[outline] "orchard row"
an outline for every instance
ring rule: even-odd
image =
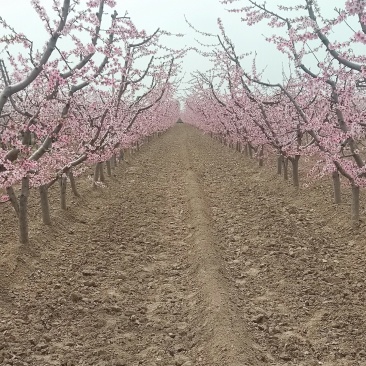
[[[28,35],[17,32],[5,19],[0,18],[0,24],[3,29],[0,44],[4,58],[0,60],[0,191],[2,201],[10,201],[19,219],[20,241],[24,243],[28,242],[28,220],[27,207],[30,188],[37,188],[41,196],[43,218],[46,224],[50,223],[47,192],[52,183],[60,181],[62,197],[67,180],[71,182],[76,194],[74,177],[80,174],[89,165],[95,166],[94,185],[98,184],[103,172],[103,162],[113,166],[124,149],[130,148],[152,135],[164,131],[179,118],[179,104],[174,98],[178,82],[179,63],[185,52],[164,47],[164,37],[177,37],[158,28],[152,35],[137,29],[129,17],[120,15],[113,9],[117,3],[113,0],[88,1],[82,6],[79,1],[67,0],[47,2],[32,0],[32,5],[49,38],[41,51],[35,49],[34,44]]]
[[[366,187],[366,158],[365,154],[366,100],[364,91],[366,71],[366,58],[361,52],[366,43],[366,2],[359,0],[347,0],[343,9],[336,9],[334,19],[327,19],[316,0],[303,0],[289,8],[282,6],[271,8],[251,0],[224,0],[223,4],[239,3],[241,7],[228,9],[233,13],[239,13],[243,22],[254,28],[251,33],[259,37],[261,32],[256,25],[262,22],[268,22],[267,42],[276,45],[278,55],[286,54],[290,68],[283,72],[283,81],[279,83],[270,81],[257,66],[257,57],[265,57],[266,55],[239,54],[236,47],[227,34],[221,21],[217,21],[220,35],[216,36],[200,32],[202,37],[208,37],[210,44],[197,52],[212,60],[213,68],[207,73],[196,73],[186,100],[183,120],[230,143],[244,145],[249,153],[254,153],[262,165],[265,155],[275,153],[278,157],[278,171],[287,174],[287,163],[291,162],[294,186],[299,186],[299,163],[304,156],[315,163],[310,175],[312,180],[328,174],[333,178],[336,204],[340,202],[340,174],[351,187],[353,196],[352,211],[354,220],[359,221],[359,187]],[[340,42],[341,36],[336,32],[343,27],[350,29],[349,37]],[[267,58],[268,68],[271,71],[271,58]],[[254,58],[250,64],[245,61],[250,57]],[[247,36],[243,29],[243,44]]]

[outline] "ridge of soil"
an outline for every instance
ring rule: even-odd
[[[298,192],[274,175],[270,167],[258,168],[255,163],[187,125],[178,124],[161,137],[153,140],[115,170],[115,176],[107,181],[108,188],[91,189],[91,183],[80,178],[77,183],[82,198],[68,198],[69,209],[62,213],[57,207],[57,189],[51,191],[52,227],[41,226],[37,197],[31,197],[31,244],[27,247],[15,246],[17,231],[10,205],[0,205],[1,234],[0,261],[0,364],[18,366],[30,365],[173,366],[345,365],[366,365],[366,342],[364,265],[365,259],[365,224],[353,229],[348,217],[347,203],[337,207],[331,204],[331,192],[323,182]]]

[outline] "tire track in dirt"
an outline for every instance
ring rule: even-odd
[[[195,273],[198,279],[200,290],[206,305],[205,311],[206,321],[209,325],[211,333],[206,346],[211,360],[211,365],[244,366],[261,365],[260,361],[262,352],[259,348],[250,338],[245,326],[235,312],[231,309],[226,281],[223,275],[225,271],[219,250],[215,241],[217,236],[212,222],[210,209],[205,201],[205,193],[202,188],[199,179],[199,173],[196,173],[195,159],[192,155],[192,151],[199,150],[203,153],[197,133],[194,129],[185,126],[179,127],[182,137],[180,147],[183,163],[185,169],[183,177],[191,214],[187,220],[192,231],[189,239],[191,246],[191,260],[196,267]]]

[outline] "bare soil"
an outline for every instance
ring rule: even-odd
[[[59,209],[56,186],[51,193],[53,226],[45,227],[41,223],[36,192],[32,191],[31,203],[30,246],[22,247],[17,244],[16,222],[10,205],[0,205],[0,365],[117,366],[174,366],[345,365],[366,365],[366,327],[365,284],[366,232],[364,223],[355,228],[349,220],[348,194],[343,195],[346,203],[339,206],[332,205],[330,183],[324,182],[297,191],[274,174],[276,165],[259,168],[256,163],[187,125],[178,124],[162,136],[153,140],[116,169],[106,188],[92,189],[90,180],[80,178],[77,182],[82,198],[68,197],[69,208],[65,213]]]

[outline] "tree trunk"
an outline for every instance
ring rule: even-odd
[[[352,184],[352,219],[354,222],[358,222],[360,218],[360,203],[359,198],[360,192],[360,188],[354,184]]]
[[[288,158],[284,157],[283,161],[284,179],[285,180],[287,181],[288,179]]]
[[[25,145],[26,145],[30,146],[32,141],[31,131],[29,131],[28,129],[24,132],[23,139],[22,143]]]
[[[300,155],[295,155],[295,157],[291,159],[292,167],[292,171],[293,185],[297,188],[299,188],[299,163]]]
[[[18,200],[14,191],[13,187],[8,187],[7,186],[6,191],[9,197],[11,203],[15,211],[17,216],[19,217],[19,207]]]
[[[42,216],[42,220],[45,225],[51,225],[50,211],[49,207],[48,192],[48,187],[46,183],[45,185],[43,185],[39,186],[39,190],[41,205]]]
[[[96,188],[96,182],[98,182],[100,175],[100,162],[98,162],[95,167],[93,179],[93,187]]]
[[[80,197],[80,195],[77,190],[76,185],[75,178],[71,169],[70,170],[68,174],[69,178],[72,191],[74,195],[74,196],[79,197]]]
[[[248,144],[248,150],[249,156],[252,160],[253,156],[253,153],[252,148],[250,144]]]
[[[263,157],[264,153],[264,148],[262,144],[259,148],[259,166],[262,167],[263,167],[264,163]]]
[[[22,182],[21,193],[19,199],[19,231],[20,237],[19,239],[21,244],[26,244],[29,242],[28,223],[28,207],[29,185],[29,177],[24,177],[22,178]]]
[[[237,152],[241,152],[241,145],[239,141],[237,141],[236,144],[236,150]]]
[[[106,161],[107,173],[108,177],[111,177],[112,176],[111,165],[111,161],[109,160]]]
[[[117,159],[116,154],[113,154],[111,160],[113,168],[116,168],[117,166]]]
[[[247,158],[249,155],[248,148],[248,144],[245,144],[244,150],[244,154]]]
[[[282,171],[283,157],[282,155],[279,155],[277,161],[277,173],[278,175],[282,175]]]
[[[333,186],[334,190],[334,200],[335,204],[340,204],[341,202],[341,187],[340,176],[338,170],[337,170],[332,173]]]
[[[103,162],[100,162],[100,167],[99,165],[100,172],[100,176],[99,174],[100,180],[101,182],[105,182],[104,170],[104,166]]]
[[[62,210],[66,210],[67,207],[66,202],[66,193],[67,181],[67,177],[64,175],[63,174],[60,178],[60,198],[61,208]]]
[[[125,150],[121,149],[119,155],[119,162],[123,161],[124,159],[124,151]]]

